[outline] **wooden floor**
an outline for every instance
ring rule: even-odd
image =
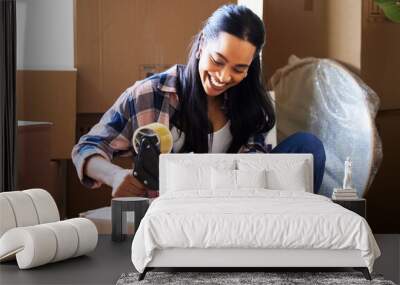
[[[113,243],[110,236],[100,235],[97,249],[88,255],[51,264],[27,270],[19,270],[15,261],[0,264],[0,285],[35,284],[115,284],[122,273],[134,271],[130,256],[130,251],[132,238],[120,243]],[[374,235],[382,252],[382,256],[376,261],[374,268],[374,272],[383,274],[386,279],[391,280],[398,284],[400,280],[400,234],[395,235]]]

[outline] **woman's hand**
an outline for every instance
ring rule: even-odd
[[[144,197],[150,189],[145,186],[138,180],[132,175],[132,169],[119,169],[113,174],[112,183],[112,196],[115,197],[139,196]]]
[[[99,155],[95,155],[90,157],[85,165],[84,172],[86,175],[111,187],[112,189],[112,196],[115,197],[140,196],[147,196],[151,197],[148,191],[149,189],[132,175],[132,169],[124,169],[112,163]]]

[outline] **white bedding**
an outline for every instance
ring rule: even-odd
[[[135,235],[132,246],[132,261],[136,269],[141,273],[152,258],[155,249],[175,248],[256,248],[325,249],[358,249],[371,273],[374,261],[380,254],[379,248],[365,219],[354,213],[334,203],[326,197],[305,192],[269,190],[256,188],[237,191],[220,191],[208,194],[194,190],[190,191],[166,193],[160,197],[154,200],[142,221]]]

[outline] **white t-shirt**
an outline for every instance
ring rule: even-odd
[[[232,140],[232,136],[230,130],[230,121],[228,120],[226,124],[220,129],[213,133],[213,141],[211,146],[211,136],[210,133],[208,137],[209,145],[209,153],[224,153],[228,150]],[[175,126],[171,128],[171,132],[173,137],[173,150],[176,154],[181,149],[184,143],[185,138],[185,134],[183,132],[179,138],[179,131]]]

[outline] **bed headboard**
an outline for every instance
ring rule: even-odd
[[[190,167],[190,165],[207,165],[214,166],[222,161],[227,162],[232,162],[232,164],[237,170],[238,164],[243,163],[252,166],[262,165],[262,167],[273,169],[279,169],[284,165],[292,165],[304,162],[304,174],[308,181],[308,186],[306,190],[308,192],[313,193],[313,158],[312,154],[271,154],[255,153],[233,154],[211,154],[213,153],[201,154],[187,153],[183,154],[173,153],[161,154],[159,162],[159,187],[160,195],[166,192],[166,188],[168,176],[167,169],[168,171],[168,163],[172,162],[175,163],[184,163]]]

